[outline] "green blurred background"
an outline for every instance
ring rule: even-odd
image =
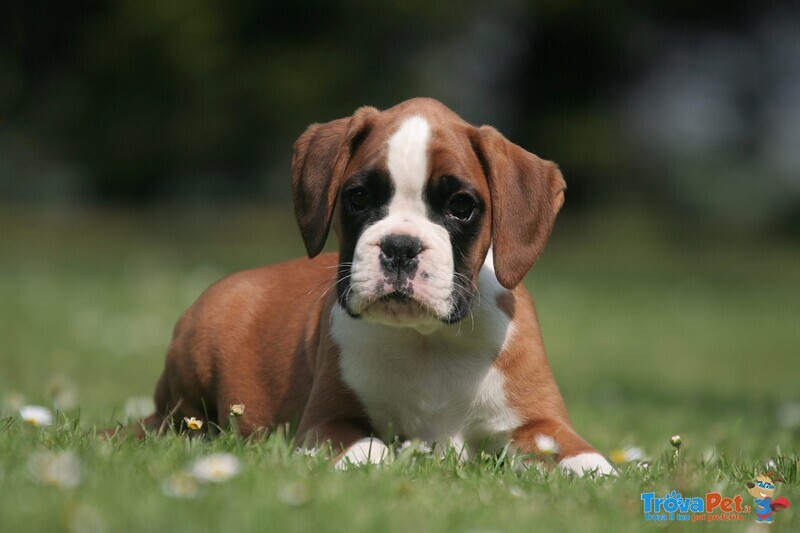
[[[685,432],[691,442],[766,458],[797,443],[800,420],[800,94],[800,9],[794,2],[585,2],[555,1],[448,2],[396,1],[283,2],[188,0],[61,1],[16,3],[0,16],[0,354],[0,388],[8,412],[22,400],[49,404],[67,389],[74,399],[61,407],[96,425],[123,419],[126,398],[151,394],[175,320],[206,286],[226,273],[303,254],[288,202],[291,144],[309,123],[343,117],[365,103],[384,108],[415,95],[437,97],[471,122],[493,124],[519,145],[560,164],[570,189],[548,249],[530,277],[553,367],[579,430],[603,450],[634,443],[656,453],[672,433]]]
[[[284,2],[192,0],[61,0],[17,3],[0,16],[0,194],[6,201],[77,205],[168,205],[213,207],[245,199],[276,206],[286,203],[291,144],[309,123],[347,116],[361,104],[386,108],[412,96],[437,97],[473,123],[492,123],[517,143],[561,165],[569,183],[569,208],[641,204],[699,224],[721,224],[732,229],[797,231],[800,212],[800,10],[795,2],[764,1],[698,2],[573,2],[557,0],[480,2],[370,1],[361,0]]]

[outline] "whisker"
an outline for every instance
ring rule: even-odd
[[[346,305],[347,300],[350,293],[353,289],[351,285],[340,299],[342,306]],[[329,328],[332,327],[333,316],[333,312],[332,311],[329,315],[328,324]]]
[[[343,262],[336,265],[326,266],[320,266],[317,268],[324,269],[330,269],[339,268],[347,266],[352,266],[354,262]]]
[[[318,301],[322,299],[335,287],[342,281],[346,280],[352,276],[352,274],[348,274],[348,275],[338,279],[331,283],[331,284],[323,293],[317,300]]]
[[[309,289],[305,295],[305,296],[309,296],[310,294],[321,286],[326,284],[329,283],[329,280],[324,280],[316,284],[310,289]]]

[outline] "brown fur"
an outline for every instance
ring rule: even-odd
[[[506,301],[498,303],[502,310],[511,308],[516,334],[515,340],[497,358],[495,365],[506,377],[506,394],[509,402],[523,421],[513,435],[513,441],[522,452],[536,453],[535,436],[540,434],[555,437],[561,457],[567,457],[595,450],[573,430],[564,404],[547,359],[533,302],[526,289],[520,285],[511,292],[513,303]]]

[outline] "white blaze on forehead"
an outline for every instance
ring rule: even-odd
[[[404,119],[388,140],[386,146],[386,163],[394,191],[385,217],[366,227],[356,243],[351,270],[349,300],[353,312],[360,314],[393,286],[382,264],[380,244],[385,237],[391,235],[404,235],[419,239],[423,247],[418,256],[418,275],[408,281],[416,299],[432,311],[432,316],[424,310],[418,319],[402,321],[383,315],[366,316],[373,320],[394,325],[401,325],[430,333],[441,326],[440,318],[448,317],[453,308],[453,253],[448,232],[443,226],[435,223],[428,218],[423,194],[429,173],[429,144],[432,128],[426,119],[417,114]]]
[[[424,204],[422,200],[422,192],[428,172],[428,144],[430,136],[430,125],[425,119],[419,116],[412,116],[404,121],[398,130],[388,141],[387,166],[395,187],[395,193],[389,208],[391,213],[399,208],[405,211],[411,210],[424,213]]]

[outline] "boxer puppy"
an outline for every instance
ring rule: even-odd
[[[211,286],[178,321],[154,398],[158,411],[143,421],[146,427],[163,427],[167,417],[200,417],[226,427],[230,405],[243,403],[247,408],[237,424],[244,434],[296,421],[299,441],[311,446],[331,445],[338,453],[339,464],[381,461],[389,456],[385,441],[416,438],[442,446],[452,445],[465,457],[480,449],[497,452],[509,443],[523,453],[552,452],[553,441],[559,463],[567,471],[612,473],[611,465],[575,432],[548,364],[532,299],[521,282],[543,249],[564,198],[565,183],[556,165],[523,150],[490,126],[473,127],[436,100],[415,98],[384,111],[362,106],[350,117],[310,126],[297,140],[292,165],[293,206],[309,257],[234,274]],[[339,254],[321,254],[331,226],[339,239]]]

